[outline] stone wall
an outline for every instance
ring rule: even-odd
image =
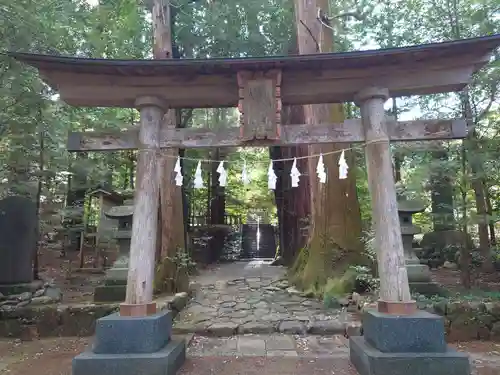
[[[444,301],[431,303],[421,307],[430,312],[435,313],[444,317],[447,337],[447,341],[452,342],[458,341],[489,340],[500,342],[500,301],[490,302],[466,301]]]
[[[58,304],[34,306],[30,305],[6,311],[0,309],[0,337],[19,338],[25,340],[29,340],[39,337],[76,336],[82,337],[94,335],[96,320],[119,310],[119,303],[113,304],[88,304],[70,305]],[[178,293],[174,296],[163,297],[157,300],[158,309],[161,310],[167,308],[171,309],[175,315],[184,308],[188,300],[188,293]]]

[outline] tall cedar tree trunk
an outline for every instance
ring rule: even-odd
[[[445,231],[454,229],[454,216],[453,193],[453,188],[449,174],[444,166],[440,165],[432,168],[431,175],[431,193],[432,207],[433,229],[435,231]],[[448,162],[449,157],[447,151],[445,149],[432,152],[432,156],[435,161],[439,160],[439,161],[444,163]]]
[[[461,284],[467,289],[471,289],[471,278],[470,267],[472,258],[471,253],[472,249],[469,246],[468,236],[467,203],[467,188],[466,183],[463,183],[461,187],[462,220],[462,230],[464,237],[464,242],[460,248],[460,260],[459,264]],[[461,147],[461,163],[462,175],[465,177],[467,173],[467,152],[465,142],[467,141],[463,140]]]
[[[219,174],[217,171],[218,163],[212,163],[211,168],[211,183],[210,212],[210,225],[224,225],[225,203],[225,188],[219,185]],[[215,148],[212,153],[212,160],[223,160],[222,154],[220,148]]]
[[[472,176],[471,184],[475,194],[476,208],[478,221],[479,246],[481,254],[484,259],[482,266],[483,272],[492,272],[494,269],[493,261],[490,252],[490,248],[488,228],[489,220],[488,220],[484,187],[482,182],[483,166],[478,162],[476,158],[472,157],[468,160]],[[479,120],[479,116],[474,117],[471,100],[467,88],[461,96],[463,109],[469,131],[468,138],[466,144],[467,151],[471,152],[471,155],[476,155],[479,149],[477,133],[474,129]],[[452,0],[449,9],[448,18],[450,23],[451,33],[455,39],[462,39],[461,27],[459,23],[459,8],[457,0]]]
[[[400,152],[396,152],[394,155],[394,178],[396,183],[400,182],[401,180],[401,168],[404,161],[404,155]],[[392,109],[392,115],[396,121],[398,119],[398,115],[397,98],[393,98],[392,100],[393,104]]]
[[[308,159],[309,166],[308,170],[311,192],[312,219],[310,223],[310,233],[308,243],[308,259],[303,259],[303,267],[295,281],[305,288],[310,287],[319,287],[325,284],[328,277],[344,271],[349,263],[359,256],[361,248],[361,220],[359,203],[357,198],[356,183],[354,172],[354,155],[351,151],[346,151],[346,160],[350,167],[348,178],[344,180],[338,180],[338,162],[341,150],[349,145],[334,144],[309,147],[310,155],[335,151],[339,153],[323,157],[327,173],[327,184],[319,184],[316,172],[317,158]],[[328,16],[329,12],[328,0],[295,0],[296,22],[299,50],[299,54],[309,54],[321,52],[331,52],[333,48],[333,37],[331,29],[322,25],[317,18],[319,8]],[[304,110],[306,123],[313,124],[333,122],[340,122],[344,120],[344,112],[342,103],[332,105],[310,105],[304,106]],[[303,176],[302,180],[308,177]]]
[[[73,166],[77,166],[73,175],[68,176],[68,188],[66,198],[66,208],[68,212],[67,216],[64,219],[65,228],[69,241],[67,244],[70,248],[64,250],[75,251],[79,249],[84,221],[84,206],[87,189],[87,178],[85,172],[79,169],[78,170],[78,161],[88,158],[88,154],[85,152],[80,152],[76,154]]]
[[[487,184],[485,180],[483,180],[483,186],[485,193],[485,199],[487,210],[487,214],[489,218],[490,243],[492,247],[496,247],[497,242],[496,241],[495,222],[492,215],[493,215],[493,211],[491,202],[491,198]]]
[[[42,109],[40,108],[38,112],[39,130],[39,158],[38,162],[39,174],[37,187],[36,200],[36,211],[38,227],[38,231],[36,239],[36,243],[34,247],[33,256],[33,280],[40,280],[39,273],[39,255],[41,251],[42,237],[42,232],[40,227],[41,219],[41,198],[43,190],[43,186],[46,179],[44,174],[45,162],[44,158],[45,146],[45,122],[44,124]]]
[[[482,268],[482,272],[494,272],[493,260],[490,251],[490,243],[488,226],[489,222],[487,211],[485,188],[483,181],[484,172],[482,166],[475,155],[479,154],[480,150],[478,143],[477,133],[474,128],[475,124],[471,107],[471,103],[467,88],[462,98],[463,98],[463,105],[466,119],[469,130],[469,135],[466,142],[467,150],[470,154],[469,164],[471,172],[471,185],[474,191],[478,223],[479,247],[480,252],[483,259]]]
[[[289,173],[293,162],[289,161],[287,162],[278,162],[274,164],[277,180],[275,195],[275,199],[277,207],[279,230],[279,234],[280,254],[287,265],[292,265],[298,252],[306,245],[307,237],[307,223],[310,218],[311,210],[310,189],[309,180],[305,177],[301,182],[297,188],[292,188]],[[280,147],[272,147],[269,154],[273,160],[307,156],[308,152],[308,147],[303,145],[298,146]],[[302,106],[284,106],[282,110],[282,123],[287,125],[304,123],[304,112]],[[288,52],[289,55],[298,54],[298,49],[296,37],[293,37]],[[307,160],[303,159],[298,159],[298,168],[302,171],[307,171]]]
[[[159,218],[160,222],[159,229],[162,233],[157,237],[162,240],[159,245],[159,256],[157,260],[160,264],[155,283],[157,290],[168,292],[180,291],[180,286],[176,284],[177,280],[175,276],[177,272],[175,263],[166,259],[174,257],[179,248],[185,248],[184,222],[183,218],[184,210],[182,206],[182,190],[173,183],[173,171],[178,153],[178,149],[163,149],[159,158],[160,210]],[[153,54],[155,59],[167,59],[173,57],[172,48],[170,2],[163,0],[154,0],[152,11],[154,45],[153,46]],[[164,117],[163,127],[176,126],[177,118],[175,110],[169,110]]]

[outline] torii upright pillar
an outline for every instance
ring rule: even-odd
[[[395,183],[393,174],[387,125],[384,113],[384,104],[389,96],[389,91],[384,88],[370,87],[358,93],[356,100],[360,107],[366,142],[365,149],[369,188],[371,199],[380,285],[380,296],[377,310],[366,310],[363,315],[363,336],[350,337],[350,360],[360,375],[470,375],[470,365],[468,355],[464,353],[459,353],[448,347],[445,340],[444,322],[442,317],[416,309],[416,303],[411,298],[404,258],[404,254],[398,212]]]
[[[158,219],[159,198],[159,179],[158,164],[160,131],[162,122],[167,106],[161,98],[153,97],[141,97],[136,100],[136,107],[140,110],[139,150],[136,172],[136,187],[134,201],[134,211],[130,251],[130,256],[125,303],[120,305],[120,316],[144,316],[156,313],[156,305],[153,301],[153,288]]]
[[[159,187],[158,160],[161,124],[167,107],[162,97],[142,96],[136,100],[135,105],[140,111],[140,126],[138,142],[139,154],[136,173],[136,189],[134,203],[134,212],[126,297],[126,301],[120,307],[120,312],[98,319],[96,323],[95,339],[91,349],[73,358],[72,375],[86,375],[90,374],[103,375],[131,375],[140,374],[156,375],[175,374],[185,361],[186,344],[184,340],[171,340],[172,324],[172,313],[169,309],[157,312],[157,306],[153,299],[153,288],[158,217]]]

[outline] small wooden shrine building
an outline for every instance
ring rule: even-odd
[[[415,303],[411,299],[404,260],[389,142],[418,140],[462,138],[466,136],[466,123],[464,119],[395,122],[385,116],[384,104],[389,97],[432,94],[462,90],[470,81],[473,74],[490,60],[492,52],[500,45],[500,34],[480,38],[392,49],[278,57],[224,59],[110,60],[12,53],[11,56],[38,69],[45,82],[58,91],[63,101],[74,106],[98,106],[137,108],[141,114],[140,127],[120,132],[70,134],[68,148],[73,151],[139,149],[129,274],[126,299],[119,312],[123,315],[148,315],[157,309],[152,300],[158,204],[157,151],[162,148],[225,147],[364,142],[365,146],[369,187],[372,199],[373,221],[378,252],[378,264],[381,281],[379,308],[381,312],[397,314],[414,311]],[[236,107],[242,112],[240,128],[220,131],[205,129],[176,129],[174,124],[164,122],[164,113],[170,108]],[[361,108],[361,119],[351,119],[337,124],[311,124],[281,125],[281,105],[303,105],[354,102]]]

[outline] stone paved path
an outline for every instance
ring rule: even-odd
[[[258,334],[248,334],[229,337],[225,338],[194,335],[189,344],[187,354],[192,357],[230,356],[271,357],[347,358],[348,354],[348,340],[341,335],[326,336],[308,335],[304,336],[300,335],[291,335],[275,333],[266,335]]]
[[[355,326],[355,318],[349,314],[338,309],[325,309],[321,302],[306,297],[294,288],[289,286],[285,278],[285,268],[270,266],[269,261],[255,260],[224,264],[215,268],[203,271],[194,281],[196,291],[193,298],[178,316],[174,329],[176,333],[194,333],[218,336],[228,336],[247,333],[262,334],[277,332],[292,334],[343,334],[347,324]]]
[[[273,374],[286,374],[290,375],[307,373],[312,374],[326,374],[353,375],[358,374],[349,363],[349,356],[348,339],[339,335],[328,336],[275,334],[264,335],[242,335],[225,338],[194,335],[188,339],[189,343],[187,353],[189,359],[181,371],[182,374],[202,375],[207,374],[245,374],[251,375]],[[500,375],[500,352],[496,351],[488,352],[470,352],[471,361],[474,375]],[[260,370],[254,367],[263,366]],[[466,352],[468,348],[460,348]],[[297,371],[300,367],[303,371]]]

